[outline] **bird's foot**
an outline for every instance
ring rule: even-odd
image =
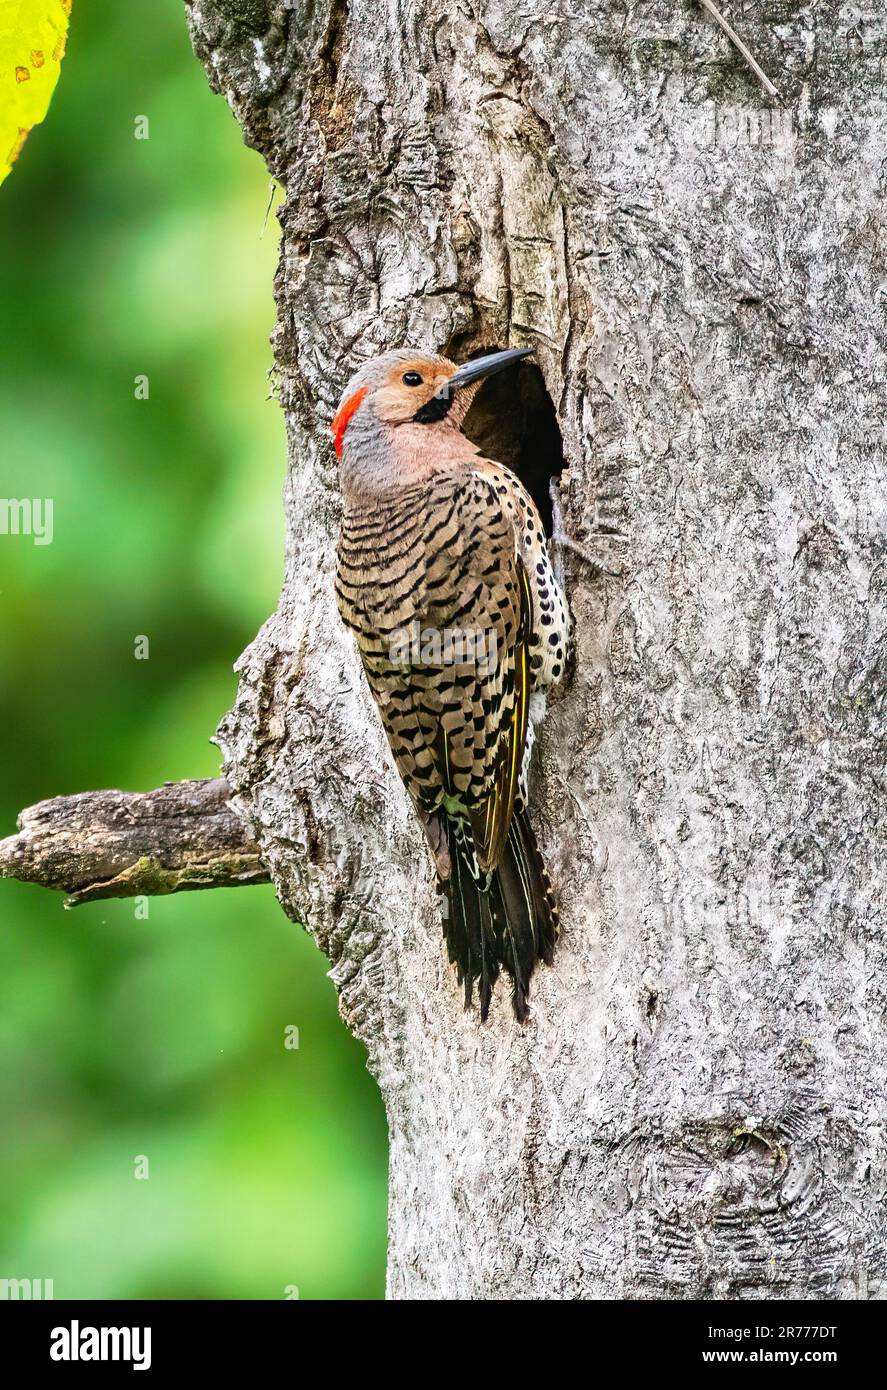
[[[562,551],[573,555],[582,561],[595,576],[603,576],[617,578],[623,577],[626,572],[626,568],[613,569],[606,566],[585,548],[562,531],[555,530],[551,542]],[[626,543],[628,538],[615,533],[602,533],[595,539],[622,543]]]
[[[602,576],[620,578],[626,573],[625,569],[616,570],[609,568],[587,549],[568,535],[565,528],[560,495],[553,479],[550,490],[553,527],[550,544],[562,553],[569,553],[582,561],[596,578]],[[617,531],[595,532],[595,540],[600,542],[627,543],[628,537]]]

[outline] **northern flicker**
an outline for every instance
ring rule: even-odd
[[[537,960],[552,963],[559,916],[528,817],[526,772],[532,740],[530,705],[563,674],[569,636],[567,608],[548,556],[544,530],[533,500],[509,468],[483,457],[460,428],[481,380],[529,354],[530,348],[491,353],[459,366],[444,357],[405,350],[390,352],[367,363],[349,382],[332,423],[344,509],[338,552],[336,591],[340,614],[356,636],[362,663],[398,768],[426,833],[446,900],[445,938],[469,1008],[475,984],[484,1021],[501,967],[511,976],[514,1011],[520,1021],[527,1019],[530,978]]]

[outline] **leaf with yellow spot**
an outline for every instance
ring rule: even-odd
[[[0,183],[8,175],[31,129],[45,118],[59,76],[61,62],[65,49],[72,0],[0,0]]]

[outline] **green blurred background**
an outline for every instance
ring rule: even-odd
[[[277,220],[265,222],[269,177],[190,51],[181,0],[97,7],[75,1],[68,50],[50,112],[0,191],[0,496],[55,498],[54,543],[0,535],[0,835],[12,831],[17,810],[46,796],[102,787],[149,789],[166,780],[217,774],[219,755],[208,739],[234,695],[233,661],[275,605],[282,570],[284,437],[281,412],[267,397]],[[381,1298],[384,1278],[386,1143],[383,1109],[362,1052],[340,1023],[324,959],[304,932],[283,916],[269,887],[152,899],[148,921],[137,920],[132,900],[63,910],[60,896],[3,881],[0,886],[0,1278],[53,1278],[56,1297],[280,1298],[294,1284],[303,1298]],[[134,376],[150,378],[150,400],[134,399]],[[133,659],[139,634],[150,638],[150,661]],[[137,1154],[150,1158],[150,1180],[133,1177]],[[138,115],[150,118],[150,139],[133,138]],[[284,1048],[285,1028],[299,1027],[300,1049]]]

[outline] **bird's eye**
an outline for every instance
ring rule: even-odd
[[[417,371],[408,371],[402,377],[403,383],[411,387],[420,386],[423,382],[423,378]]]

